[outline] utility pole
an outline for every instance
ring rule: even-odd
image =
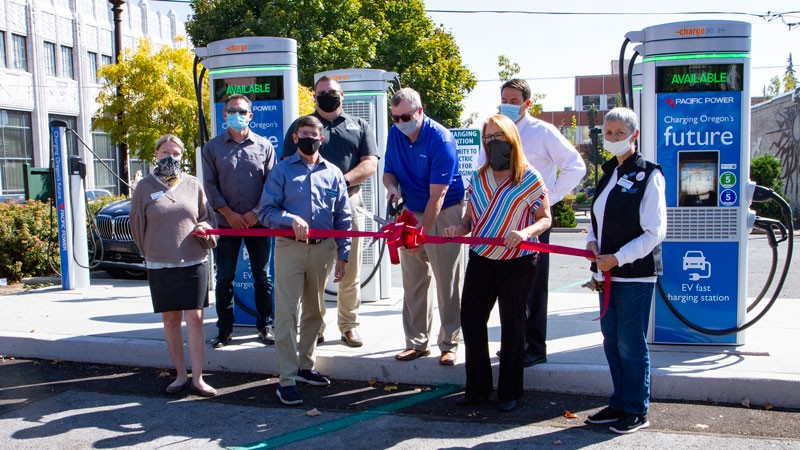
[[[601,129],[596,127],[596,123],[595,116],[597,109],[595,105],[591,105],[588,111],[588,123],[590,130],[590,134],[594,164],[594,181],[595,191],[593,195],[597,195],[598,173],[598,168],[600,161],[599,145],[600,135],[602,133]]]
[[[112,7],[114,26],[114,60],[117,64],[121,62],[122,36],[121,16],[122,10],[122,5],[126,2],[123,0],[108,0]],[[120,194],[127,196],[131,193],[127,185],[130,181],[128,166],[128,151],[126,142],[118,142],[117,147],[118,173],[120,178],[126,182],[120,184]],[[118,99],[122,96],[121,86],[119,83],[116,87],[116,95]]]

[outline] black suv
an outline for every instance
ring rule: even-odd
[[[96,216],[97,231],[93,234],[95,242],[94,256],[93,261],[99,263],[98,268],[103,269],[115,278],[142,278],[146,276],[146,270],[143,256],[133,240],[130,225],[130,209],[131,203],[130,199],[123,199],[110,204],[101,209]]]

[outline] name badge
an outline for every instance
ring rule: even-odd
[[[159,192],[155,192],[150,195],[152,200],[156,200],[160,198],[164,195],[164,192],[162,191],[157,191]]]
[[[620,178],[617,183],[619,185],[626,189],[630,189],[632,187],[634,183],[626,178]]]
[[[323,193],[327,196],[334,197],[338,197],[338,192],[335,190],[326,188]]]

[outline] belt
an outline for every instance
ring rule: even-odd
[[[326,240],[327,239],[321,239],[319,238],[315,239],[311,238],[313,239],[302,240],[298,239],[295,239],[295,241],[305,243],[311,245],[315,245],[320,243]]]

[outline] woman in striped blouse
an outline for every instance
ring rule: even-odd
[[[456,400],[457,405],[471,405],[488,400],[493,389],[492,370],[489,356],[487,322],[496,299],[499,305],[501,328],[501,352],[497,393],[498,403],[497,408],[502,412],[511,412],[523,394],[523,372],[525,304],[533,283],[535,251],[518,248],[521,242],[531,240],[548,229],[551,222],[549,202],[542,177],[526,160],[516,126],[508,117],[498,114],[489,118],[483,128],[483,140],[487,162],[472,175],[467,212],[460,224],[443,230],[446,237],[462,236],[470,232],[475,238],[503,237],[503,245],[471,245],[461,300],[461,319],[466,351],[466,373],[467,379],[465,395]]]

